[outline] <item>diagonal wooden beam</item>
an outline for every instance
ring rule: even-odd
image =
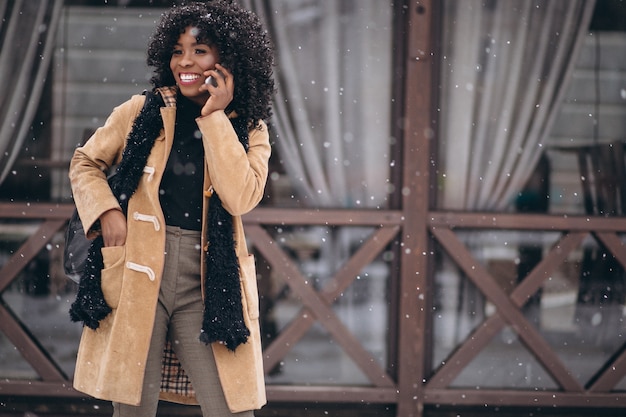
[[[583,387],[570,373],[550,346],[535,328],[526,319],[520,310],[500,287],[483,265],[475,260],[467,248],[457,237],[453,231],[447,228],[431,228],[432,232],[451,257],[477,287],[495,306],[499,315],[512,327],[529,350],[561,387],[567,391],[580,392],[584,391]]]
[[[295,345],[306,333],[312,325],[316,322],[315,316],[307,307],[303,307],[298,313],[291,322],[284,327],[269,345],[263,349],[263,353],[264,359],[263,363],[265,372],[268,373],[277,366]]]
[[[272,267],[285,281],[294,292],[300,296],[302,302],[343,348],[370,380],[374,385],[383,387],[394,385],[393,381],[387,373],[381,368],[373,357],[362,347],[360,343],[337,317],[334,311],[320,295],[313,288],[302,275],[292,261],[274,241],[270,235],[261,227],[257,225],[248,225],[246,232],[247,237],[251,239],[257,249]],[[291,340],[292,345],[297,341]]]
[[[613,391],[615,387],[623,378],[626,373],[626,342],[621,347],[605,364],[590,380],[587,388],[589,392],[600,393]]]
[[[399,226],[383,227],[375,231],[368,239],[326,285],[320,292],[322,299],[330,305],[353,281],[362,268],[372,262],[381,251],[398,234]],[[315,322],[313,314],[307,307],[303,307],[296,316],[280,333],[270,345],[264,351],[264,367],[267,372],[275,367],[293,346],[295,341],[299,340]]]
[[[533,269],[515,288],[511,293],[510,297],[514,304],[521,309],[528,300],[539,288],[544,281],[561,265],[566,261],[569,254],[581,246],[583,241],[588,234],[585,232],[571,232],[563,235],[559,241],[554,244],[542,259]]]
[[[5,305],[0,303],[0,330],[17,348],[20,353],[44,381],[67,381],[67,378],[36,340],[19,321],[19,320]],[[54,236],[57,231],[66,223],[67,219],[63,217],[45,220],[38,228],[18,249],[0,270],[0,294],[18,277],[20,272],[28,265]]]
[[[336,273],[332,278],[320,291],[320,293],[324,300],[329,303],[335,300],[345,289],[349,287],[363,268],[372,262],[397,234],[400,229],[399,226],[379,227]]]
[[[39,227],[36,232],[29,237],[12,256],[0,271],[0,294],[4,291],[18,275],[37,255],[41,250],[54,236],[57,231],[66,223],[66,219],[45,220]]]
[[[39,345],[33,336],[29,334],[25,328],[20,324],[18,319],[8,309],[5,305],[0,304],[0,330],[17,348],[22,356],[33,368],[44,381],[51,382],[63,382],[68,380],[59,367],[55,365],[52,359],[46,354],[44,349]]]
[[[429,381],[428,388],[447,388],[460,373],[482,350],[489,342],[506,324],[498,314],[490,317],[468,337],[464,343],[448,358],[444,364]],[[587,233],[569,233],[561,237],[560,241],[556,243],[536,266],[512,292],[511,297],[516,306],[522,307],[531,295],[535,293],[546,277],[550,276],[566,259],[569,253],[580,246]]]
[[[626,373],[626,344],[624,344],[591,379],[588,387],[589,391],[596,392],[608,392],[614,389]],[[626,249],[623,242],[616,233],[604,232],[594,232],[595,237],[605,245],[626,271]]]
[[[616,233],[606,232],[594,232],[593,235],[609,249],[612,254],[622,266],[626,271],[626,248],[623,241],[619,237]]]

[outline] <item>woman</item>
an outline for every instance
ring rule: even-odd
[[[200,404],[203,416],[250,416],[266,402],[258,321],[258,300],[254,262],[247,250],[240,216],[254,208],[262,198],[267,176],[270,147],[265,120],[270,116],[270,103],[273,90],[271,46],[256,16],[230,2],[218,0],[176,7],[164,14],[149,44],[147,63],[155,69],[152,92],[132,98],[115,109],[102,127],[73,156],[69,173],[76,205],[88,237],[94,238],[71,313],[72,320],[85,323],[77,359],[73,387],[94,397],[113,401],[114,416],[156,416],[158,398],[188,404]],[[118,163],[117,174],[107,181],[105,173]]]

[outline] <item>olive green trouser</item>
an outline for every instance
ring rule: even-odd
[[[133,406],[114,402],[114,417],[156,417],[161,379],[163,349],[168,336],[178,360],[190,379],[200,405],[203,417],[253,417],[253,411],[233,414],[229,412],[218,375],[211,347],[199,341],[199,335],[202,324],[203,308],[200,274],[201,253],[200,249],[200,232],[184,230],[176,227],[167,226],[165,265],[160,291],[150,349],[148,355],[143,385],[141,406]]]

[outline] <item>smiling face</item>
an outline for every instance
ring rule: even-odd
[[[183,34],[181,34],[174,48],[170,61],[170,67],[181,93],[186,97],[200,105],[204,105],[209,96],[209,92],[204,90],[200,91],[200,87],[204,84],[205,78],[203,72],[215,68],[215,64],[219,62],[219,53],[216,47],[203,43],[198,43],[197,38],[197,29],[188,26]]]

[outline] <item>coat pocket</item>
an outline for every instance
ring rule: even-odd
[[[117,308],[120,298],[124,270],[125,246],[112,246],[108,247],[103,247],[102,250],[104,268],[101,272],[101,286],[105,301],[113,309]]]
[[[254,320],[259,318],[259,298],[257,286],[257,281],[255,263],[255,259],[253,255],[250,255],[239,258],[243,297],[248,314],[250,319]]]

